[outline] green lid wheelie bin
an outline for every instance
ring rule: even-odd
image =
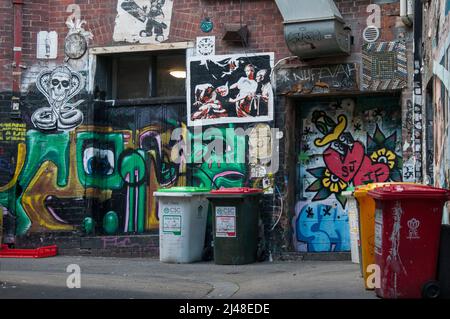
[[[213,216],[213,232],[214,254],[214,263],[224,265],[234,265],[247,264],[256,262],[257,258],[258,237],[260,209],[262,191],[258,189],[248,188],[228,188],[211,191],[208,197],[212,206]]]
[[[173,188],[161,189],[153,193],[158,200],[158,214],[160,222],[160,261],[167,263],[191,263],[201,260],[205,241],[205,235],[209,202],[206,197],[210,190],[209,188],[189,187],[171,187]]]

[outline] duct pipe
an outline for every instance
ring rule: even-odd
[[[13,53],[14,57],[13,64],[13,94],[20,94],[21,74],[22,49],[23,38],[22,37],[23,15],[23,0],[12,0],[13,5],[14,23],[14,42]]]
[[[289,50],[295,55],[302,59],[306,59],[344,55],[349,55],[351,50],[351,43],[350,28],[346,25],[342,16],[333,0],[275,0],[279,10],[283,18],[285,40]]]
[[[400,16],[402,20],[403,23],[407,26],[411,26],[413,25],[414,5],[414,0],[400,0]]]

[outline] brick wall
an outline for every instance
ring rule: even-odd
[[[12,82],[11,75],[12,69],[11,65],[13,57],[13,53],[12,49],[13,45],[13,22],[12,5],[11,1],[6,1],[4,0],[0,2],[0,92],[12,90]]]
[[[173,11],[170,35],[167,42],[192,41],[198,36],[207,35],[216,35],[216,53],[221,54],[242,52],[243,48],[239,45],[231,45],[221,40],[224,33],[224,25],[228,23],[240,23],[247,24],[250,32],[248,47],[244,48],[246,52],[275,52],[276,61],[291,54],[285,44],[283,28],[283,19],[274,0],[250,0],[242,1],[242,14],[240,14],[240,1],[234,0],[176,0],[173,5]],[[57,60],[44,61],[40,59],[39,64],[43,66],[48,63],[62,63],[64,55],[64,39],[67,34],[68,29],[65,23],[71,13],[66,12],[67,6],[74,3],[79,5],[81,12],[81,19],[86,21],[84,28],[93,33],[94,38],[90,46],[99,46],[118,45],[123,43],[113,42],[112,37],[117,11],[117,0],[34,0],[28,1],[23,5],[24,14],[23,33],[23,61],[29,68],[36,64],[36,45],[37,33],[44,30],[57,32],[59,48]],[[0,74],[0,91],[11,90],[11,72],[13,37],[13,11],[11,1],[3,0],[0,5]],[[369,14],[366,10],[371,1],[367,0],[337,0],[336,3],[346,22],[351,26],[354,39],[354,45],[351,52],[357,55],[343,59],[354,60],[360,54],[362,42],[362,32],[366,25],[366,21]],[[390,41],[402,36],[405,28],[399,27],[399,4],[381,4],[382,29],[380,41]],[[210,17],[214,24],[214,29],[208,34],[203,33],[199,27],[200,21],[205,17]]]

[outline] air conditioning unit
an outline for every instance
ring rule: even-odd
[[[275,0],[284,18],[284,32],[286,43],[290,51],[302,59],[306,59],[344,55],[349,55],[351,51],[351,30],[345,23],[338,9],[332,0]]]

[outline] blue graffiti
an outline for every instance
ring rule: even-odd
[[[298,241],[306,243],[309,252],[350,251],[350,236],[348,218],[348,213],[336,205],[312,204],[303,206],[296,220],[296,236]]]

